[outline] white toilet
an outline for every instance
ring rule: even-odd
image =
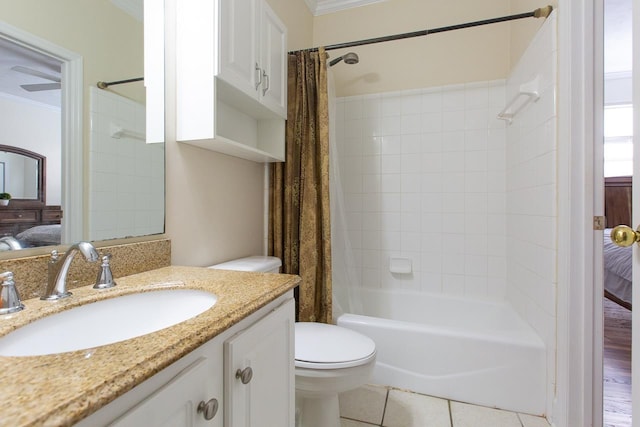
[[[296,427],[340,427],[338,394],[359,387],[368,381],[375,363],[376,350],[374,340],[352,330],[333,325],[308,322],[297,322],[295,326],[295,373],[296,395]],[[278,273],[281,265],[280,258],[265,256],[252,256],[215,265],[209,268],[246,271]]]

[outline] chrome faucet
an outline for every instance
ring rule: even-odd
[[[17,250],[22,249],[22,247],[19,241],[12,236],[2,236],[4,237],[0,237],[0,241],[4,246],[8,247],[8,250]]]
[[[99,256],[94,246],[88,242],[79,242],[69,247],[61,258],[56,250],[51,251],[51,258],[48,265],[48,281],[45,295],[40,298],[43,300],[56,300],[70,296],[71,292],[67,291],[66,286],[66,281],[69,267],[76,253],[78,252],[82,253],[86,260],[90,262],[94,262],[98,260]]]
[[[112,256],[111,254],[106,254],[102,256],[102,262],[101,269],[98,274],[95,285],[92,287],[95,289],[106,289],[111,288],[117,285],[113,278],[113,275],[110,266],[110,260]]]
[[[20,297],[13,278],[13,273],[9,271],[0,274],[0,315],[14,313],[23,310],[25,305],[21,303]]]

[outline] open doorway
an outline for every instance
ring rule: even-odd
[[[2,65],[0,71],[2,83],[0,89],[8,97],[15,99],[26,99],[22,92],[30,92],[28,102],[60,109],[61,123],[61,152],[58,157],[60,165],[64,165],[64,173],[61,173],[60,204],[63,211],[61,233],[61,241],[68,242],[81,240],[83,235],[83,128],[83,59],[81,55],[4,22],[0,22],[0,40],[3,46]],[[33,79],[29,81],[19,81],[27,78]]]
[[[620,224],[632,226],[631,206],[633,163],[632,56],[632,0],[604,0],[604,181],[606,229],[604,239],[604,261],[603,336],[603,426],[631,427],[631,308],[631,260],[631,247],[623,248],[613,245],[609,237],[610,229]]]

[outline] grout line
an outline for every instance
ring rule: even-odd
[[[344,419],[354,421],[364,425],[376,427],[380,427],[380,426],[376,424],[372,424],[366,421],[361,420],[353,418],[340,416],[340,419]]]
[[[518,420],[520,423],[521,427],[524,427],[524,424],[521,418],[519,413],[516,413]]]
[[[382,419],[380,421],[380,427],[383,427],[384,418],[386,413],[386,410],[390,392],[390,388],[388,387],[385,389],[387,390],[383,407]]]
[[[451,400],[447,400],[448,410],[449,408],[449,414],[450,426],[453,427],[454,427],[453,422],[452,411],[451,404]]]

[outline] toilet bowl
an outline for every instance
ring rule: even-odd
[[[369,381],[375,362],[375,343],[370,338],[351,330],[333,325],[308,322],[297,322],[295,326],[295,373],[296,395],[296,425],[300,427],[338,427],[340,422],[338,394],[359,387]]]
[[[295,327],[295,376],[296,398],[296,427],[340,427],[338,394],[359,387],[368,381],[375,364],[376,351],[374,341],[359,333],[339,326],[309,322],[296,322]],[[254,256],[231,261],[209,267],[209,268],[248,271],[278,273],[282,262],[275,257]]]

